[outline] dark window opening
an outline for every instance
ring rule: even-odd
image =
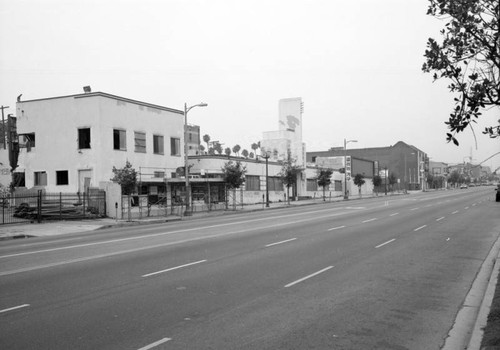
[[[78,129],[78,148],[81,149],[90,149],[91,147],[91,137],[90,128],[80,128],[82,129]]]
[[[69,184],[69,180],[68,171],[66,170],[64,171],[56,171],[56,185],[67,185]]]

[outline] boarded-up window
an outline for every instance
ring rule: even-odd
[[[307,179],[307,191],[316,191],[318,190],[318,186],[317,179]],[[328,188],[327,186],[326,190]]]
[[[335,191],[342,191],[342,181],[338,180],[336,180],[334,181]]]
[[[246,175],[245,180],[245,187],[247,191],[259,191],[260,189],[260,177],[258,176]]]
[[[135,148],[135,152],[144,153],[146,153],[146,134],[142,132],[134,132],[134,138]]]

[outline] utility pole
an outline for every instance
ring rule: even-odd
[[[6,149],[6,137],[5,132],[6,134],[5,127],[4,110],[5,109],[9,108],[9,106],[3,106],[3,104],[0,108],[1,109],[2,117],[2,132],[3,148]]]

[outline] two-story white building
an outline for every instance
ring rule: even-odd
[[[97,187],[101,181],[109,181],[113,176],[112,167],[123,168],[128,160],[140,174],[142,183],[158,183],[159,191],[165,191],[165,180],[174,176],[177,168],[183,165],[184,119],[183,111],[121,97],[101,92],[89,92],[83,94],[31,100],[18,102],[16,107],[17,127],[20,148],[17,172],[24,180],[25,188],[43,188],[48,192],[81,192],[90,187]]]

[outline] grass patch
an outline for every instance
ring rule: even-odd
[[[500,274],[499,274],[495,291],[490,312],[488,316],[486,328],[485,326],[484,330],[484,334],[481,345],[481,350],[500,350]]]

